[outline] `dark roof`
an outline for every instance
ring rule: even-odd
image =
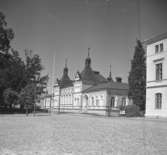
[[[62,79],[58,81],[59,86],[62,88],[69,87],[69,86],[73,86],[73,81],[71,80],[70,79],[68,76],[66,77],[62,77]]]
[[[149,39],[144,41],[143,43],[146,45],[148,45],[154,43],[158,41],[160,41],[167,38],[167,32],[162,34],[161,34],[153,37]]]
[[[128,95],[128,91],[129,87],[127,83],[113,82],[104,82],[106,83],[101,83],[97,85],[91,87],[83,91],[83,93],[87,93],[96,91],[107,90],[109,93],[117,95]]]
[[[100,74],[99,72],[95,71],[94,70],[96,80],[99,82],[107,82],[107,79]]]
[[[81,80],[82,80],[84,84],[95,84],[103,82],[106,82],[107,81],[99,72],[95,71],[92,70],[91,67],[85,67],[83,71],[81,72],[80,77],[81,75]]]
[[[62,78],[59,80],[57,79],[58,84],[61,88],[70,87],[68,86],[73,86],[73,81],[69,78],[68,73],[68,69],[66,66],[64,69]]]

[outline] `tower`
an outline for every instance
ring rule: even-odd
[[[65,66],[63,72],[62,78],[59,80],[58,79],[60,87],[72,86],[72,82],[68,75],[68,71],[67,62],[67,58],[65,61]]]

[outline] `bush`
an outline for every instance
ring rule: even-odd
[[[122,105],[118,106],[118,107],[120,111],[124,111],[125,110],[125,106]]]
[[[136,117],[141,116],[140,112],[140,108],[136,105],[135,104],[131,105],[127,105],[125,109],[125,113],[127,117]]]

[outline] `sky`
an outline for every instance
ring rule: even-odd
[[[135,44],[137,38],[141,39],[142,41],[162,33],[167,32],[167,1],[165,0],[0,0],[0,10],[5,14],[8,25],[15,31],[15,37],[11,44],[13,48],[18,50],[23,57],[24,49],[30,49],[40,55],[44,69],[42,73],[45,74],[49,74],[50,79],[48,85],[50,90],[53,83],[53,79],[61,78],[64,66],[65,66],[65,59],[68,59],[67,65],[69,69],[69,76],[73,81],[75,73],[79,70],[82,71],[84,67],[85,59],[88,53],[88,48],[91,48],[90,52],[90,56],[92,60],[92,66],[93,70],[100,71],[101,74],[106,77],[109,75],[110,63],[112,67],[112,75],[114,79],[118,76],[123,78],[123,82],[127,82],[130,69],[130,62],[133,57]]]

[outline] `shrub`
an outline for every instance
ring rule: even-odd
[[[140,109],[137,105],[133,104],[131,105],[127,105],[125,109],[125,113],[127,117],[134,117],[141,116],[140,111]]]
[[[122,105],[118,106],[118,107],[120,111],[124,111],[125,110],[125,106]]]

